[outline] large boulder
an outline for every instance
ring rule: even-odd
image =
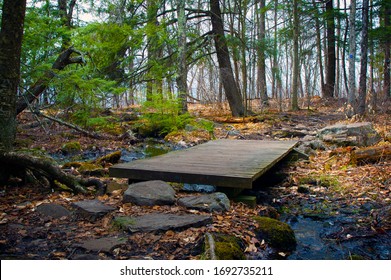
[[[185,206],[183,207],[209,212],[222,212],[230,210],[230,202],[226,194],[220,192],[216,192],[216,193],[198,196],[192,196],[184,197],[178,200],[178,205]]]
[[[140,206],[144,205],[148,206],[161,205],[171,205],[175,203],[175,191],[170,185],[163,181],[155,180],[157,181],[149,181],[131,184],[125,192],[123,198],[123,203],[133,203]]]
[[[337,124],[330,126],[324,128],[318,131],[318,135],[320,139],[326,142],[340,146],[370,146],[374,145],[380,141],[381,137],[373,127],[372,123],[366,122],[360,122],[362,123],[342,124]]]

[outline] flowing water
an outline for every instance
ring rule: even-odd
[[[362,230],[357,224],[361,216],[370,214],[368,209],[349,209],[349,206],[337,215],[330,215],[322,213],[315,215],[304,215],[296,213],[304,213],[307,205],[302,203],[294,204],[291,202],[285,205],[281,204],[276,207],[295,208],[296,214],[283,214],[280,219],[289,224],[295,233],[297,244],[296,250],[291,253],[287,258],[294,260],[307,259],[325,260],[348,259],[356,258],[386,260],[391,259],[391,238],[390,234],[379,234],[366,230]],[[163,154],[173,150],[185,149],[186,147],[177,145],[173,145],[163,141],[154,141],[150,140],[137,146],[121,150],[122,154],[121,159],[124,163],[139,159]],[[92,160],[114,151],[88,150],[76,156],[57,154],[50,155],[60,163],[62,163],[73,160],[83,161]],[[259,255],[259,259],[271,258],[275,258],[275,252],[270,251],[270,255],[263,253]],[[335,208],[339,208],[338,202],[336,202]],[[321,203],[313,200],[312,204]],[[357,211],[362,213],[358,216]],[[279,195],[274,192],[274,196]]]

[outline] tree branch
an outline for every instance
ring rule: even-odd
[[[29,103],[31,103],[38,98],[41,93],[47,88],[50,82],[55,76],[55,72],[63,70],[67,66],[71,64],[80,64],[85,65],[86,63],[82,53],[71,46],[59,55],[55,62],[53,64],[51,70],[49,70],[33,85],[17,100],[17,114],[19,114],[27,108]],[[74,54],[78,54],[80,56],[71,56]]]

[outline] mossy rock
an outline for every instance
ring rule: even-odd
[[[99,165],[91,163],[82,163],[78,170],[81,174],[91,176],[96,176],[100,177],[105,175],[105,170]]]
[[[241,246],[240,241],[237,237],[229,235],[219,234],[209,234],[209,239],[207,234],[205,238],[204,251],[205,252],[203,256],[204,259],[208,259],[227,260],[245,260],[246,258]],[[209,240],[210,236],[213,240],[214,244],[214,252],[211,252],[213,245],[212,247]]]
[[[131,226],[135,224],[135,220],[133,218],[125,216],[120,216],[122,217],[115,217],[112,223],[114,228],[123,230],[127,230],[129,226]]]
[[[65,154],[73,154],[77,153],[81,151],[81,144],[79,142],[75,141],[71,142],[69,142],[63,145],[61,149],[61,151]]]
[[[256,230],[257,236],[259,236],[259,239],[263,239],[267,242],[273,247],[279,250],[286,251],[291,251],[295,250],[297,242],[293,231],[289,225],[278,220],[266,217],[261,217],[257,216],[259,217],[254,217],[254,220],[258,223],[259,227]]]
[[[83,165],[83,162],[79,162],[77,161],[75,162],[71,161],[73,162],[68,162],[63,165],[62,168],[62,169],[79,168]]]
[[[121,157],[121,151],[115,151],[115,152],[108,154],[99,158],[95,161],[96,164],[104,166],[105,164],[109,163],[113,164],[118,163]]]

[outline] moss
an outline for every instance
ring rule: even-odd
[[[254,220],[258,223],[259,227],[257,229],[257,235],[259,235],[260,239],[264,239],[273,247],[280,250],[287,251],[293,251],[296,247],[296,239],[293,231],[289,225],[278,220],[266,217],[261,217],[257,216],[259,217],[254,217]]]
[[[96,164],[90,163],[81,163],[81,165],[78,169],[78,171],[82,174],[92,176],[104,176],[105,171],[104,170],[102,167],[102,166]]]
[[[80,143],[76,141],[72,141],[67,143],[62,146],[61,151],[65,154],[73,154],[77,153],[81,151],[81,147]]]
[[[323,175],[311,174],[311,175],[304,177],[303,177],[298,180],[298,184],[301,185],[308,185],[306,184],[320,186],[328,188],[334,188],[339,186],[340,184],[337,178],[337,177],[329,175]]]
[[[240,245],[240,241],[237,237],[228,235],[218,234],[214,234],[212,235],[214,242],[216,259],[221,260],[245,260],[246,258],[242,249]],[[206,251],[210,250],[210,245],[207,237],[205,240],[205,252],[204,259],[208,259]]]
[[[126,230],[128,229],[128,227],[135,224],[135,220],[133,218],[124,216],[122,217],[115,217],[115,218],[112,223],[113,227],[117,229]]]
[[[121,157],[121,151],[116,151],[112,153],[111,153],[99,158],[95,161],[96,163],[96,164],[104,166],[107,163],[111,163],[113,164],[118,163]]]
[[[63,165],[62,168],[63,169],[69,169],[73,167],[73,168],[77,168],[81,167],[82,163],[83,164],[82,162],[78,162],[78,161],[75,162],[71,161],[73,162],[68,162]]]

